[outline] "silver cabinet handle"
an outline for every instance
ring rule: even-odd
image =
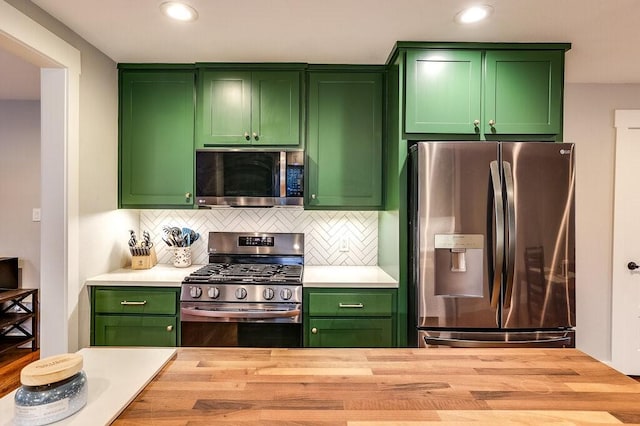
[[[364,308],[364,306],[362,303],[352,304],[347,304],[339,303],[339,307],[342,308]]]
[[[244,135],[245,139],[248,141],[250,140],[250,136],[248,132],[245,132]]]
[[[168,325],[166,328],[167,331],[169,332],[173,331],[173,325]]]
[[[191,199],[192,195],[190,192],[186,192],[185,195],[185,200],[188,201]]]
[[[474,127],[478,127],[480,123],[480,122],[477,118],[475,121],[474,119],[473,125],[474,123]]]
[[[142,301],[127,301],[125,300],[120,302],[121,305],[144,305],[148,302],[146,300]]]
[[[314,328],[311,329],[311,333],[313,334],[317,334],[318,333],[318,329],[314,327]]]
[[[311,194],[311,199],[315,200],[316,198],[316,194]]]
[[[488,124],[492,127],[496,124],[495,120],[491,119],[492,120],[489,120]]]
[[[254,140],[258,141],[259,139],[259,135],[255,132],[254,131],[252,135]]]

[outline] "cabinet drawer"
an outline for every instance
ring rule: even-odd
[[[314,316],[391,316],[393,313],[393,295],[390,293],[377,293],[356,292],[352,293],[309,293],[308,316]]]
[[[94,313],[143,314],[160,314],[175,315],[177,311],[177,292],[172,290],[166,291],[160,291],[152,289],[95,289],[95,298]]]

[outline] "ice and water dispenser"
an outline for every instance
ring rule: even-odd
[[[435,261],[435,294],[441,296],[468,297],[483,297],[484,265],[484,235],[478,234],[436,234],[434,243]]]

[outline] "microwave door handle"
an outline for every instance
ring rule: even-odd
[[[492,272],[492,286],[490,302],[492,308],[497,310],[499,304],[504,255],[504,216],[502,190],[499,167],[497,161],[490,162],[490,175],[491,181],[489,194],[493,204],[493,218],[495,225],[494,232],[495,232],[495,246],[493,250],[493,265],[488,265]],[[494,236],[490,232],[486,239],[492,239]]]
[[[505,309],[510,309],[514,283],[515,256],[516,240],[515,205],[515,194],[513,176],[511,166],[509,162],[503,162],[504,181],[505,185],[506,201],[507,238],[506,241],[507,245],[506,250],[506,287],[503,305]]]
[[[279,178],[280,182],[279,189],[279,196],[284,199],[287,195],[286,190],[286,184],[287,174],[286,176],[287,168],[287,156],[285,151],[280,151],[280,159]]]

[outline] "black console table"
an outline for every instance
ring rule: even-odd
[[[10,290],[0,291],[0,353],[30,343],[32,351],[38,350],[38,314],[39,310],[38,289],[16,289]],[[32,296],[30,309],[25,303],[25,299]],[[31,329],[29,330],[24,326],[30,321]]]

